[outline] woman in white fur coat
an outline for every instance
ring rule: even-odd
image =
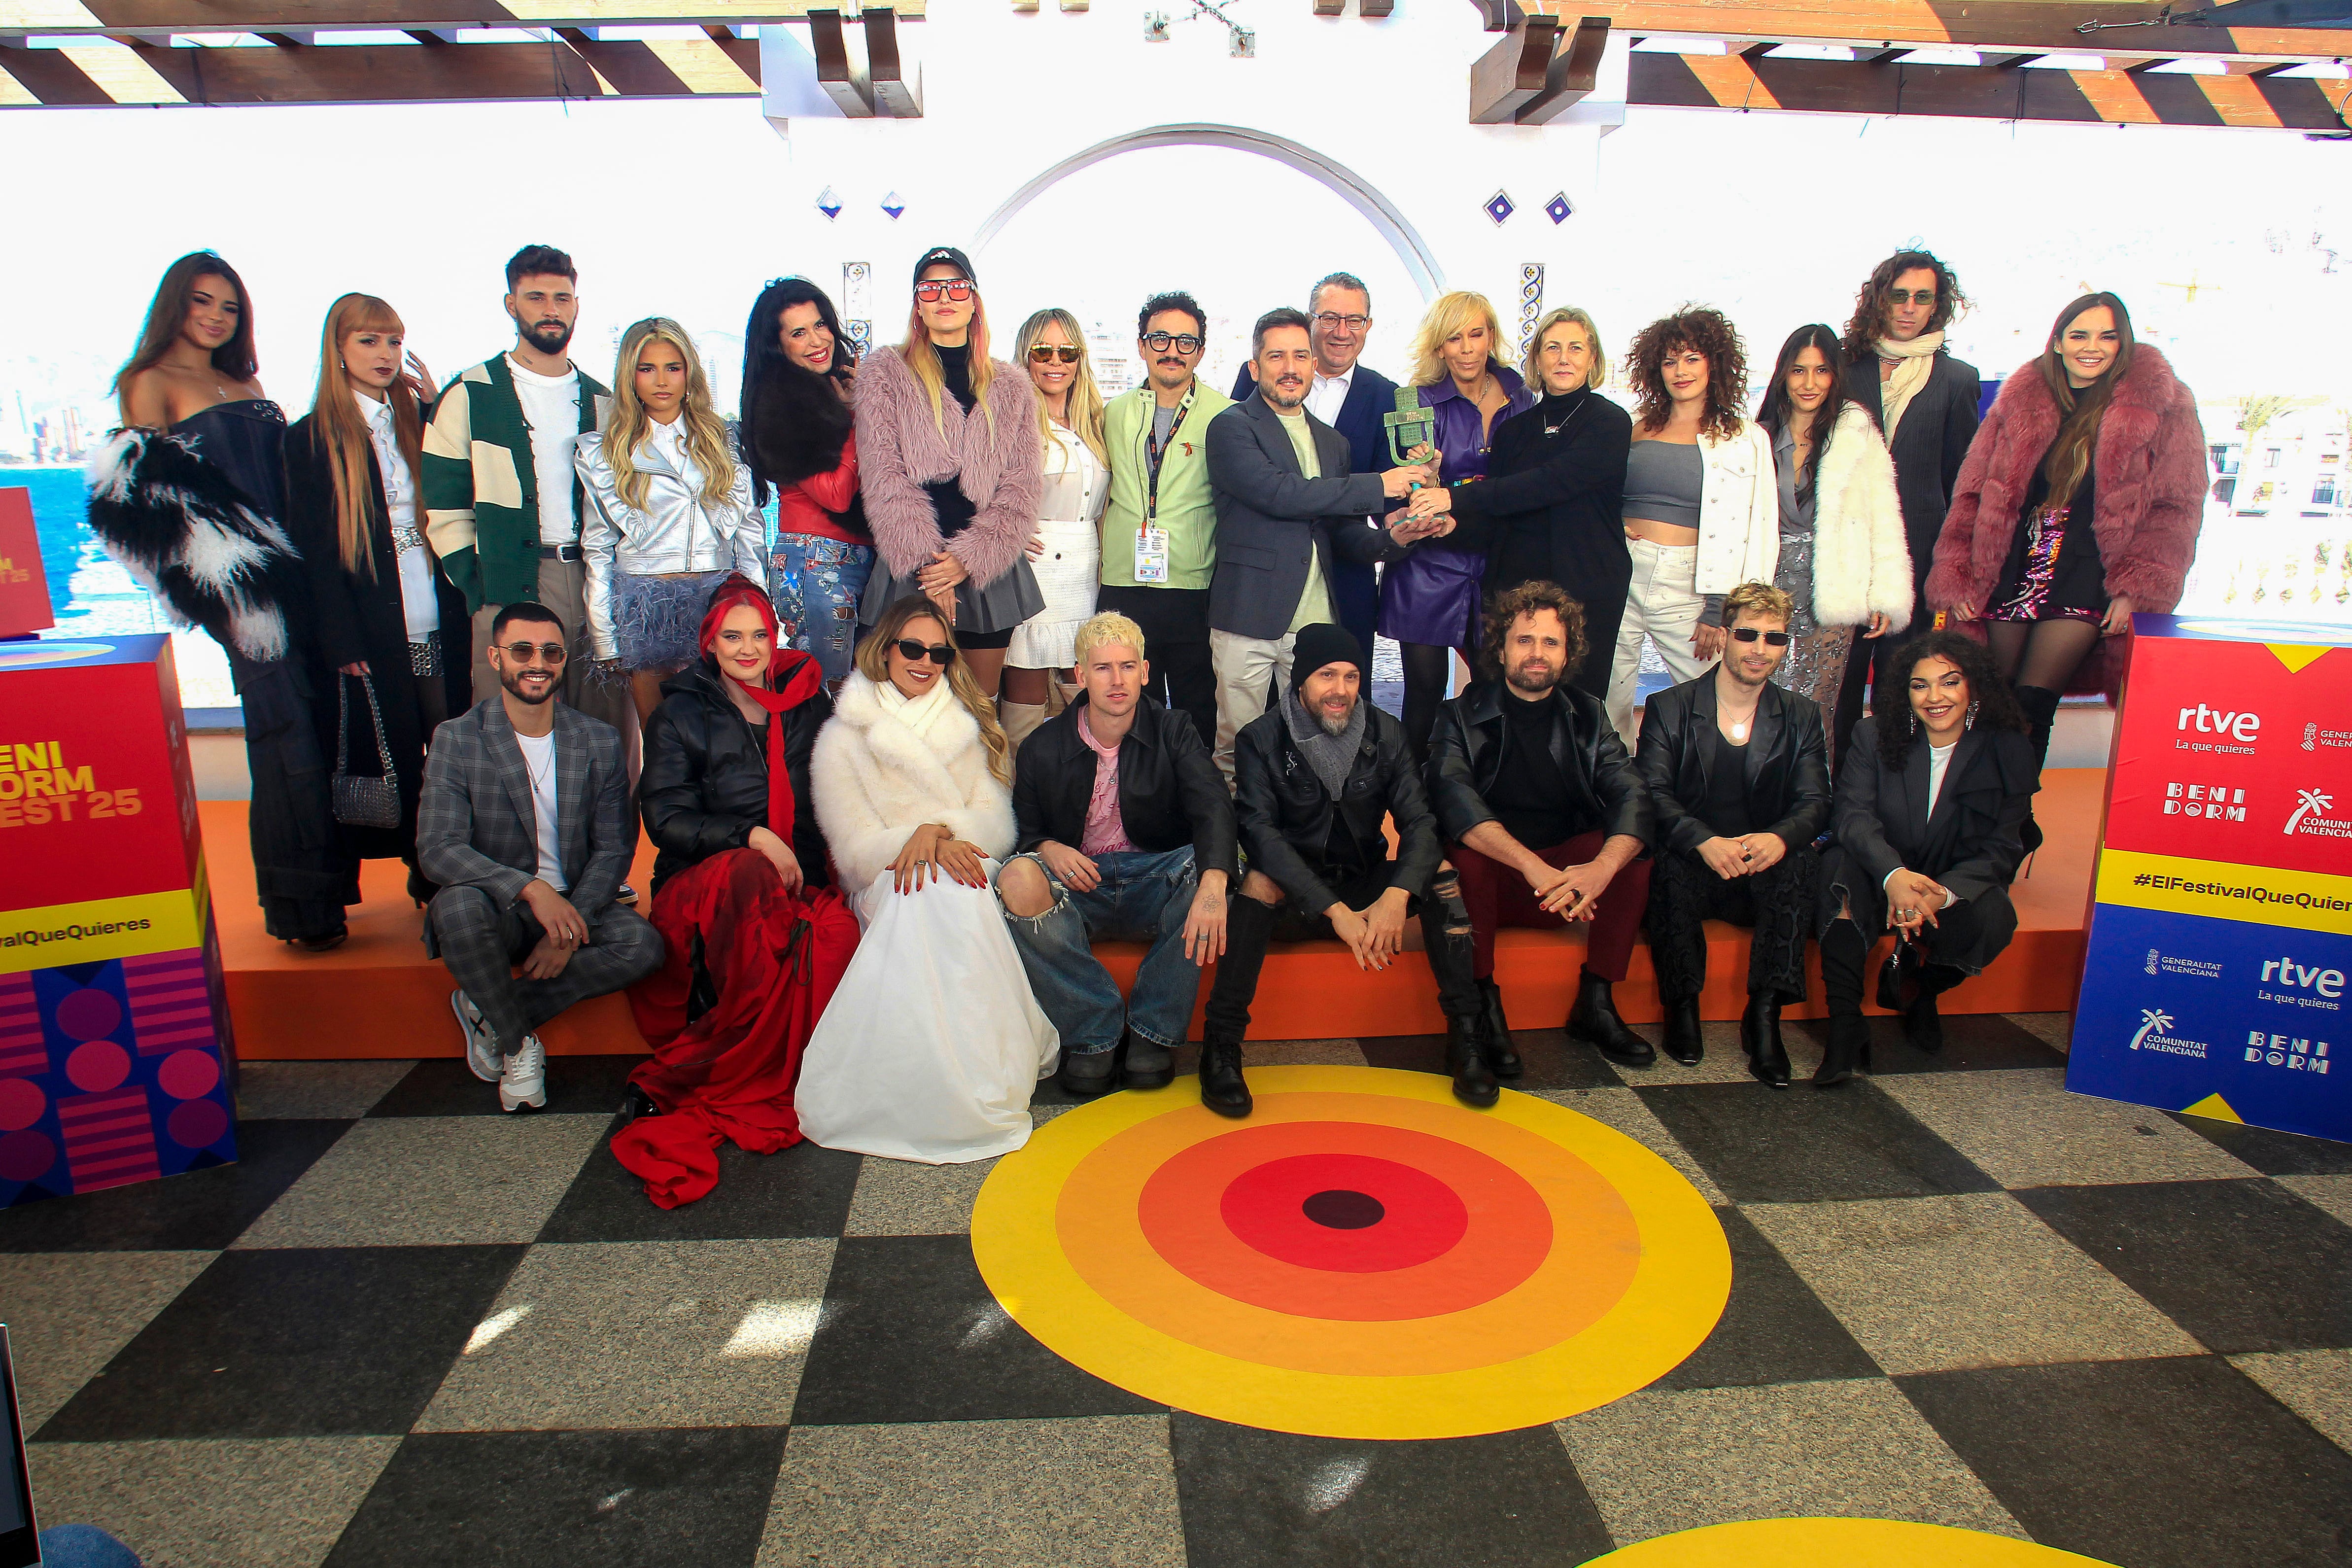
[[[1847,395],[1840,373],[1839,339],[1826,324],[1800,327],[1784,343],[1756,421],[1772,438],[1778,479],[1780,551],[1773,582],[1795,601],[1788,653],[1776,679],[1821,705],[1827,737],[1838,735],[1837,700],[1854,638],[1889,636],[1908,625],[1913,612],[1913,574],[1891,457],[1870,412]]]
[[[893,603],[864,643],[813,753],[811,793],[841,887],[850,894],[862,932],[859,948],[807,1047],[794,1100],[803,1134],[822,1146],[931,1163],[958,1163],[1002,1155],[1024,1145],[1033,1126],[1027,1107],[1035,1084],[1057,1067],[1058,1036],[1035,1003],[991,885],[996,868],[1014,845],[1010,744],[934,605],[919,595]]]

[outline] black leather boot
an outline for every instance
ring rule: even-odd
[[[2045,688],[2020,685],[2012,689],[2028,721],[2030,741],[2034,749],[2038,774],[2046,761],[2046,756],[2061,702],[2061,693]],[[2031,856],[2044,843],[2043,834],[2030,808],[2028,815],[2020,830],[2023,853]]]
[[[1771,1088],[1784,1089],[1790,1086],[1790,1069],[1780,1031],[1780,1002],[1769,994],[1752,994],[1741,1021],[1741,1037],[1752,1075]]]
[[[1062,1054],[1057,1081],[1067,1093],[1083,1098],[1098,1097],[1117,1087],[1116,1063],[1118,1053],[1115,1048],[1091,1052],[1074,1052],[1066,1047]]]
[[[1614,1007],[1611,982],[1588,971],[1581,973],[1578,995],[1565,1024],[1569,1037],[1594,1046],[1606,1059],[1624,1065],[1645,1068],[1655,1063],[1655,1048],[1626,1026]]]
[[[1704,1058],[1704,1037],[1697,999],[1694,997],[1668,1005],[1662,1048],[1669,1058],[1685,1066],[1697,1066]]]
[[[1254,1102],[1242,1071],[1243,1047],[1238,1043],[1211,1041],[1202,1045],[1198,1082],[1202,1104],[1218,1114],[1234,1119],[1249,1116]]]
[[[1456,1098],[1471,1107],[1483,1109],[1495,1105],[1499,1098],[1499,1086],[1482,1048],[1480,1022],[1477,1018],[1449,1017],[1446,1063]]]
[[[1944,1045],[1937,998],[1940,993],[1958,984],[1964,975],[1950,966],[1929,963],[1922,967],[1916,997],[1902,1015],[1906,1043],[1916,1049],[1928,1053],[1939,1052]]]
[[[1171,1050],[1129,1030],[1127,1035],[1121,1086],[1130,1089],[1150,1089],[1168,1086],[1173,1079],[1173,1058]]]
[[[1498,986],[1492,977],[1476,982],[1483,1001],[1480,1023],[1487,1063],[1497,1079],[1515,1079],[1524,1076],[1524,1065],[1515,1047]]]
[[[1829,1017],[1829,1039],[1824,1057],[1811,1081],[1816,1089],[1828,1089],[1845,1082],[1853,1076],[1858,1067],[1867,1068],[1869,1058],[1869,1026],[1858,1010],[1848,1012],[1832,1010]]]

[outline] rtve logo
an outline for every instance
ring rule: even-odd
[[[2326,998],[2334,999],[2341,996],[2346,982],[2344,972],[2334,968],[2306,967],[2298,964],[2288,955],[2263,963],[2262,973],[2262,983],[2279,984],[2289,988],[2310,990]]]
[[[2257,713],[2217,710],[2201,704],[2179,710],[2178,731],[2229,736],[2242,743],[2251,744],[2255,741],[2261,720]]]

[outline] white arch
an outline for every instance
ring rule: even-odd
[[[992,213],[976,231],[973,249],[983,249],[1024,207],[1061,179],[1121,153],[1159,146],[1200,145],[1226,147],[1266,157],[1308,176],[1337,194],[1388,241],[1428,303],[1446,289],[1443,267],[1410,222],[1381,192],[1352,171],[1297,142],[1265,132],[1231,125],[1195,122],[1155,126],[1113,137],[1066,158],[1025,183]]]

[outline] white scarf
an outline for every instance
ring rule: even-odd
[[[1891,447],[1900,420],[1914,395],[1927,383],[1932,372],[1934,357],[1945,342],[1942,331],[1924,332],[1909,342],[1896,342],[1882,338],[1873,347],[1879,360],[1895,362],[1893,373],[1881,387],[1882,426],[1885,437]]]
[[[931,726],[952,707],[961,705],[944,672],[920,698],[908,699],[889,679],[872,683],[879,707],[921,738],[927,738]]]

